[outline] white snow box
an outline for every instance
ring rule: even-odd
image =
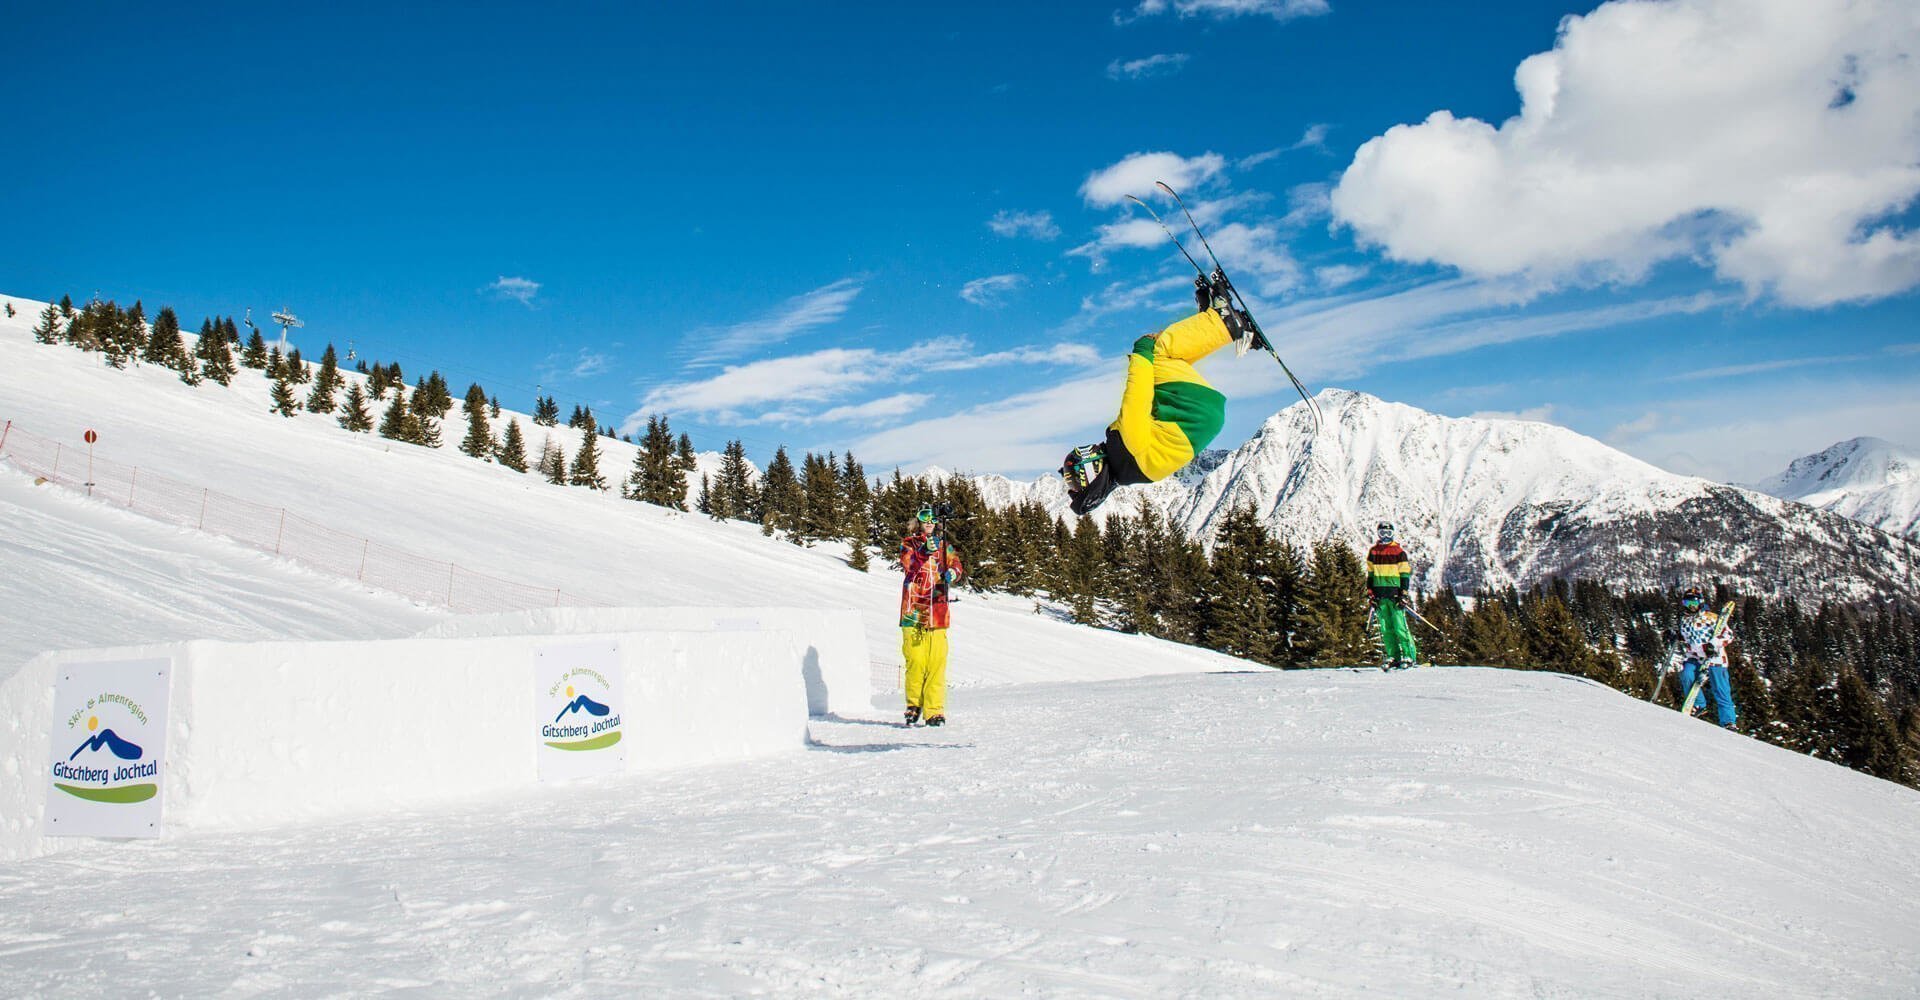
[[[864,716],[872,711],[873,684],[863,623],[859,611],[780,607],[646,607],[594,608],[562,607],[457,617],[420,633],[424,638],[469,638],[502,635],[593,635],[638,630],[668,629],[688,632],[766,630],[787,632],[802,651],[809,711],[814,715]]]
[[[167,830],[240,829],[416,808],[470,797],[531,789],[539,782],[534,678],[539,650],[566,643],[551,636],[340,642],[227,643],[206,641],[43,654],[0,685],[0,862],[38,856],[79,841],[44,836],[56,673],[64,664],[114,660],[170,660],[172,665],[163,789]],[[801,750],[806,739],[808,652],[783,631],[692,631],[635,629],[594,635],[616,649],[606,663],[619,674],[623,771],[639,771]]]

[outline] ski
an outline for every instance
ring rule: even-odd
[[[1253,318],[1244,297],[1235,284],[1229,278],[1227,282],[1235,305],[1251,324],[1268,352],[1279,365],[1313,416],[1316,436],[1323,426],[1322,414],[1318,405],[1304,385],[1294,374],[1277,352],[1271,341]],[[1225,278],[1224,269],[1190,211],[1177,191],[1163,181],[1156,181],[1156,186],[1172,197],[1187,219],[1194,232],[1214,265],[1215,272]]]

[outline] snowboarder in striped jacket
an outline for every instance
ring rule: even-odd
[[[1367,556],[1368,598],[1380,627],[1384,669],[1411,667],[1417,658],[1417,651],[1403,603],[1411,598],[1408,592],[1412,575],[1406,553],[1396,542],[1394,527],[1387,521],[1377,525],[1377,540]]]
[[[1230,304],[1231,287],[1221,275],[1216,280],[1196,279],[1195,292],[1199,311],[1153,335],[1138,337],[1132,348],[1118,416],[1108,428],[1104,441],[1075,448],[1066,458],[1060,471],[1068,486],[1071,510],[1083,517],[1102,504],[1114,487],[1154,482],[1170,476],[1191,462],[1219,433],[1225,420],[1225,398],[1192,365],[1231,342],[1241,354],[1251,347],[1265,347],[1265,341],[1248,318]]]

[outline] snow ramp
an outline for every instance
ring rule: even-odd
[[[742,620],[722,630],[710,615],[690,630],[673,630],[670,615],[652,615],[653,628],[604,629],[589,635],[516,635],[345,642],[191,642],[45,654],[0,684],[0,861],[28,858],[77,844],[70,834],[130,837],[261,828],[427,809],[475,797],[510,793],[546,782],[795,752],[805,746],[809,683],[819,688],[819,651],[793,634]]]

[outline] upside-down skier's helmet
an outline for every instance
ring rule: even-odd
[[[1075,448],[1066,456],[1060,471],[1066,483],[1070,499],[1070,507],[1076,515],[1085,516],[1104,502],[1114,485],[1106,458],[1105,443],[1096,443]]]
[[[1681,604],[1684,609],[1690,612],[1699,610],[1706,605],[1706,598],[1702,590],[1698,587],[1689,587],[1682,593]]]
[[[1384,521],[1377,524],[1377,541],[1382,544],[1392,542],[1395,534],[1393,523]]]

